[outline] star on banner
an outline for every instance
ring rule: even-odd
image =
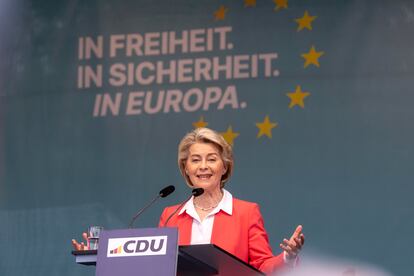
[[[195,122],[192,124],[195,129],[199,128],[203,128],[208,126],[208,123],[204,121],[204,117],[202,115],[199,120],[200,121]]]
[[[289,93],[285,94],[291,99],[290,105],[289,103],[289,108],[291,108],[296,105],[298,105],[303,108],[304,108],[304,99],[310,95],[310,93],[308,92],[303,92],[300,85],[297,85],[296,87],[296,91],[294,92]]]
[[[314,46],[312,46],[309,52],[301,55],[305,60],[304,68],[305,68],[311,64],[315,65],[315,66],[319,67],[319,61],[318,59],[325,53],[322,51],[318,52],[316,51]]]
[[[270,138],[272,138],[272,131],[271,133],[272,128],[274,128],[278,126],[278,124],[277,123],[273,123],[269,120],[269,116],[267,115],[262,123],[256,123],[256,125],[259,129],[259,134],[258,132],[257,138],[259,138],[264,135],[265,135]]]
[[[255,7],[256,5],[256,0],[244,0],[244,7]]]
[[[214,13],[215,20],[224,20],[225,18],[226,12],[228,12],[228,8],[227,8],[223,5],[221,5],[219,9],[216,11]]]
[[[227,141],[232,147],[234,143],[234,139],[239,136],[239,133],[233,132],[232,127],[230,124],[226,132],[222,133],[221,134],[226,141]]]
[[[305,12],[302,18],[298,18],[294,20],[298,23],[298,27],[297,31],[300,31],[305,28],[309,30],[312,30],[312,26],[311,23],[318,17],[316,16],[310,16],[308,12],[309,11],[305,11]]]
[[[273,2],[274,2],[276,6],[275,6],[274,10],[277,11],[281,10],[283,7],[283,9],[287,9],[288,7],[288,0],[273,0]]]

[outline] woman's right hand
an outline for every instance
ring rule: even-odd
[[[87,233],[85,232],[81,234],[83,235],[82,236],[85,241],[85,242],[78,242],[74,239],[72,239],[72,245],[75,250],[78,251],[88,250],[89,249],[87,243],[88,238],[87,237]],[[84,243],[86,242],[86,244]]]

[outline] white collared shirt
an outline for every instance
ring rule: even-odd
[[[184,211],[193,218],[191,237],[191,244],[207,244],[211,243],[211,239],[215,215],[221,210],[232,216],[233,204],[233,198],[230,192],[224,189],[223,190],[223,196],[216,208],[215,208],[201,221],[199,216],[194,206],[193,202],[194,196],[183,206],[179,213],[180,216]]]

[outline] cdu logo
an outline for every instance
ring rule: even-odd
[[[118,246],[118,247],[112,250],[110,250],[110,254],[118,254],[122,253],[122,246]]]
[[[116,238],[112,238],[108,240],[108,244],[107,257],[122,257],[135,256],[164,255],[166,254],[167,240],[167,236],[149,236],[147,237],[138,237]]]

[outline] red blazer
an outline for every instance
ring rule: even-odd
[[[231,215],[221,211],[215,215],[211,239],[211,243],[217,245],[245,262],[266,273],[271,273],[284,265],[283,253],[274,257],[270,246],[267,234],[265,230],[262,216],[260,212],[258,204],[240,200],[233,198],[233,211]],[[191,232],[193,219],[184,211],[180,216],[178,211],[169,221],[167,227],[179,227],[179,245],[190,245],[191,239]],[[179,206],[177,205],[165,208],[161,216],[159,224],[160,227],[164,226],[166,220],[170,215]]]

